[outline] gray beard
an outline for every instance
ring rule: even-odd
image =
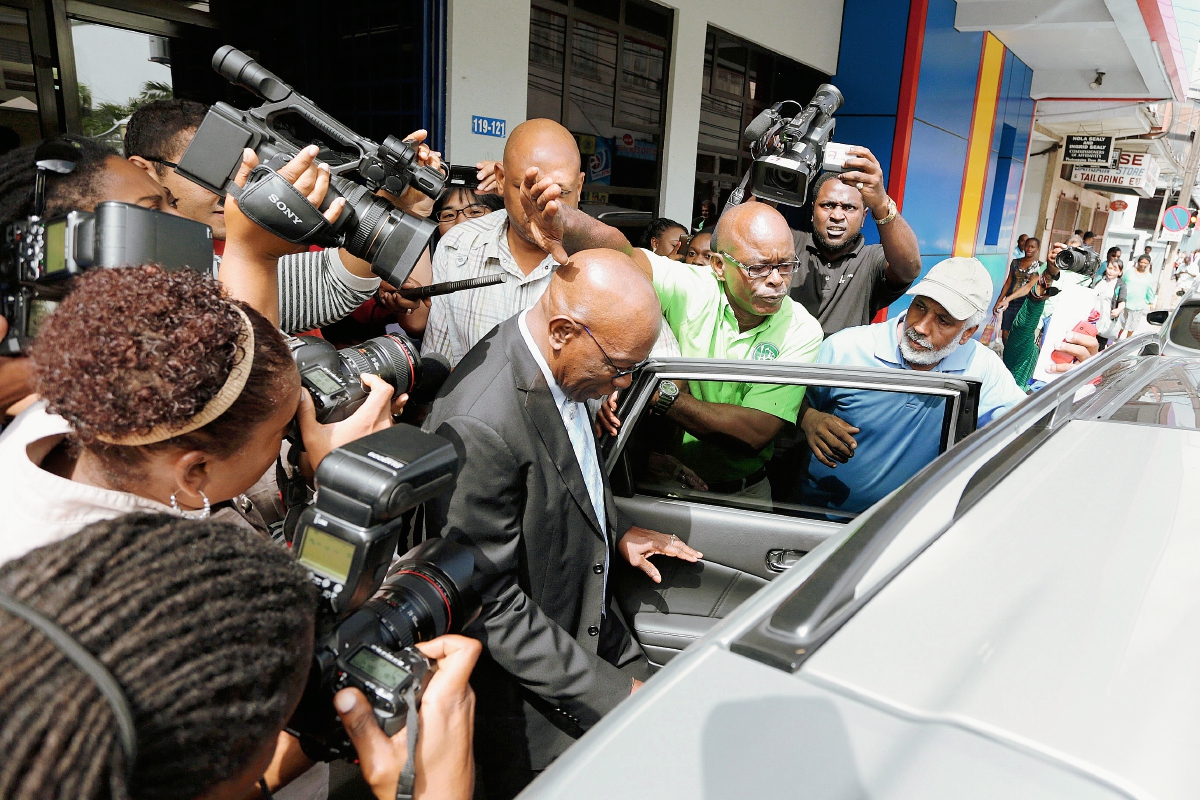
[[[923,366],[931,366],[939,363],[957,349],[961,345],[957,337],[949,344],[939,350],[920,350],[914,347],[912,341],[926,347],[932,346],[930,341],[906,328],[900,338],[899,343],[902,354],[908,363]]]

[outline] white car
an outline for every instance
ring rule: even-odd
[[[649,390],[659,377],[745,379],[732,362],[663,362],[633,386],[622,406],[627,423],[606,450],[618,501],[637,523],[679,535],[707,556],[701,565],[661,564],[665,583],[624,590],[639,638],[662,670],[572,747],[522,794],[521,798],[1197,798],[1200,790],[1200,489],[1200,352],[1160,356],[1163,338],[1147,335],[1120,343],[1028,398],[999,420],[972,435],[974,402],[971,383],[932,373],[904,372],[905,386],[884,386],[898,376],[830,368],[742,365],[761,380],[858,381],[852,385],[941,397],[946,410],[942,455],[867,512],[840,520],[797,504],[755,509],[696,493],[663,491],[636,479],[637,442]]]

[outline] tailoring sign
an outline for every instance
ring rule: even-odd
[[[1105,166],[1109,165],[1111,161],[1113,145],[1113,136],[1096,136],[1068,135],[1066,139],[1063,161],[1065,163]]]
[[[1122,152],[1118,158],[1116,167],[1077,165],[1073,167],[1071,182],[1102,191],[1114,191],[1129,194],[1136,194],[1142,197],[1153,197],[1159,173],[1159,167],[1153,156],[1147,153],[1136,153]]]

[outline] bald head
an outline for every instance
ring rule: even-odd
[[[574,255],[569,263],[556,270],[544,294],[527,319],[530,331],[539,345],[561,389],[570,399],[579,400],[600,397],[630,385],[630,376],[615,377],[617,371],[628,369],[646,359],[657,338],[662,317],[657,295],[647,277],[628,256],[613,250],[587,250]]]
[[[545,175],[560,169],[573,174],[581,170],[581,160],[577,144],[572,134],[564,126],[552,120],[539,118],[523,122],[514,128],[506,143],[503,155],[503,163],[507,172],[522,175],[530,166],[537,166]]]
[[[729,253],[745,263],[764,263],[782,259],[776,257],[781,249],[794,253],[794,241],[792,232],[785,218],[777,210],[766,204],[757,202],[746,202],[730,209],[722,215],[712,233],[711,248],[714,252],[720,250]],[[753,260],[770,252],[771,257]]]

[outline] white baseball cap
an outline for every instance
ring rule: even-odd
[[[986,268],[978,259],[970,257],[952,257],[935,264],[921,281],[908,290],[906,295],[925,296],[939,303],[957,320],[965,320],[977,313],[986,311],[992,299],[993,289],[992,279]]]

